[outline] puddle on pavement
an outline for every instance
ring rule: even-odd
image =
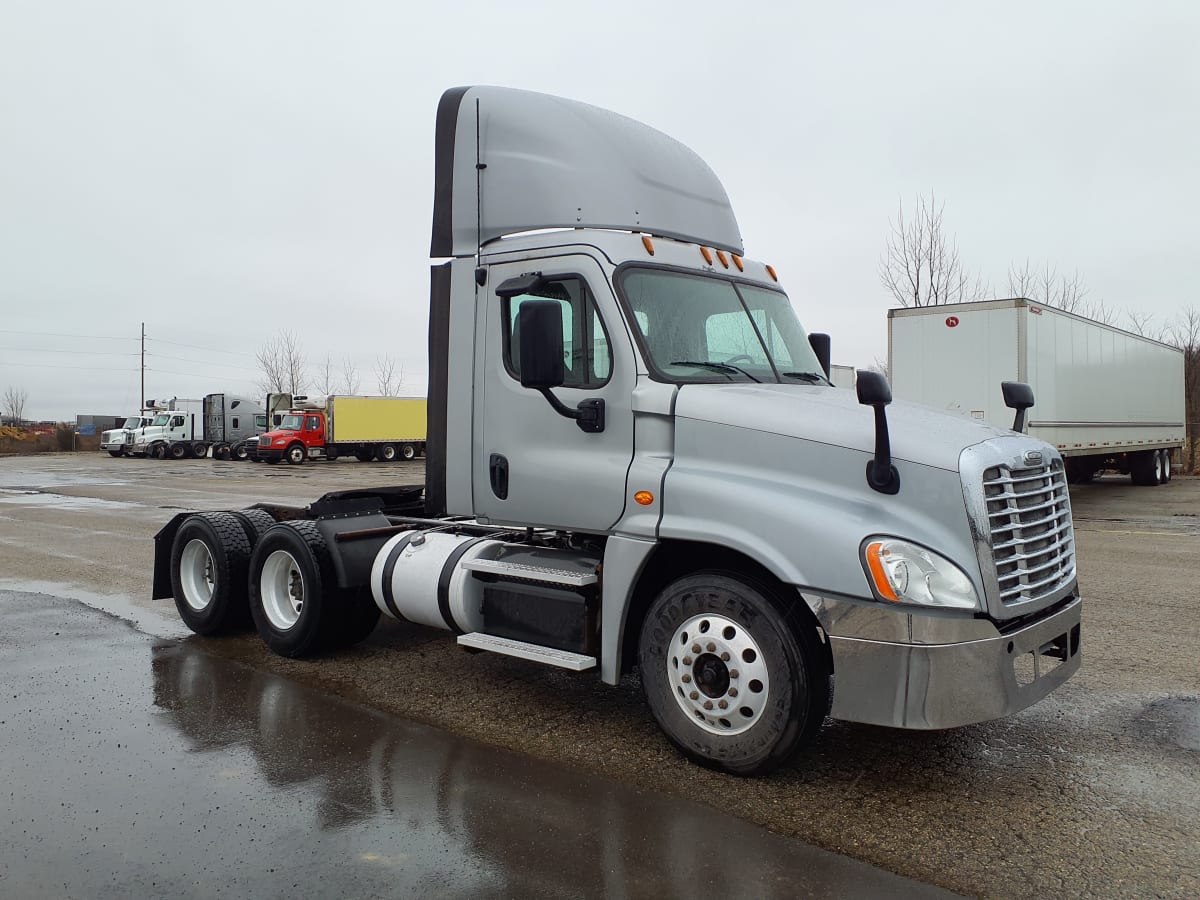
[[[100,510],[104,509],[117,510],[126,510],[147,506],[140,503],[70,495],[32,490],[16,490],[8,488],[0,488],[0,503],[6,503],[68,511]]]
[[[140,602],[126,595],[104,594],[88,591],[75,585],[45,581],[31,581],[0,577],[0,589],[31,594],[37,594],[74,600],[129,623],[144,634],[164,638],[180,638],[190,636],[191,632],[180,619],[171,600],[153,601],[148,599]]]

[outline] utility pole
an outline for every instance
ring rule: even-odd
[[[141,384],[139,404],[139,410],[140,414],[144,414],[145,410],[145,325],[143,321],[141,324]]]

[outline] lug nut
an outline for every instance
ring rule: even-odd
[[[698,699],[699,695],[697,691],[693,690],[694,691],[691,691],[689,695],[690,699],[694,700]]]
[[[704,709],[709,710],[713,710],[713,704],[711,700],[706,700],[703,705]]]
[[[735,687],[730,687],[727,693],[731,697],[736,697],[738,694],[738,689]]]
[[[706,648],[708,652],[715,652],[716,647],[714,642],[709,642]]]
[[[691,676],[688,674],[683,674],[680,679],[685,683],[691,683]]]
[[[727,662],[730,660],[730,656],[728,652],[722,652],[720,655],[720,659],[725,662]]]
[[[736,669],[731,669],[729,672],[729,678],[739,678],[739,671]]]
[[[693,661],[690,656],[685,656],[682,661],[683,665],[687,666],[691,665]]]
[[[698,654],[702,652],[702,648],[701,648],[700,644],[696,643],[692,647],[692,652]]]
[[[725,709],[729,706],[725,699],[721,699],[718,703],[719,709]]]

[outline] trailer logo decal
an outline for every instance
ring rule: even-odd
[[[959,323],[959,318],[956,316],[948,316],[945,321],[946,326],[952,328],[957,327]]]

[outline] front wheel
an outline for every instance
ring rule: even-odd
[[[119,450],[108,450],[108,452],[111,457],[118,458],[123,455],[123,451]]]
[[[299,465],[305,462],[306,454],[304,446],[300,444],[293,444],[286,449],[285,458],[289,465]]]
[[[233,447],[231,452],[234,460],[241,461],[246,461],[249,454],[248,449],[245,443],[239,443]]]
[[[650,606],[640,635],[638,658],[644,692],[655,719],[674,745],[696,763],[738,775],[759,775],[776,769],[817,734],[828,711],[831,697],[830,674],[813,626],[796,610],[790,611],[773,587],[737,573],[712,571],[686,577],[669,584]]]

